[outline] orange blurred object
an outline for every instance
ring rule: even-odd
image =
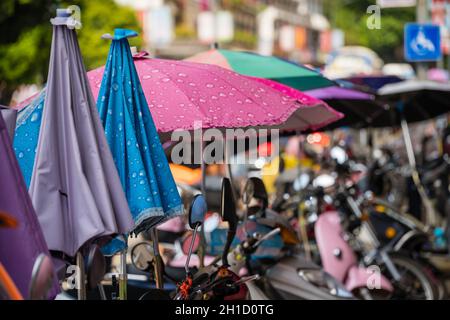
[[[314,144],[319,145],[323,147],[328,147],[330,144],[330,138],[327,134],[319,132],[317,132],[315,133],[309,134],[307,137],[307,142],[310,144]]]
[[[18,226],[18,223],[16,219],[7,213],[2,211],[0,211],[0,227],[3,228],[14,228]]]
[[[11,278],[6,270],[0,262],[0,286],[4,289],[10,300],[23,300],[23,298],[20,292]]]
[[[192,169],[188,167],[181,165],[171,163],[170,165],[170,169],[174,178],[175,181],[180,183],[184,183],[192,186],[193,185],[200,184],[202,179],[202,175],[201,170],[200,168],[196,169]]]

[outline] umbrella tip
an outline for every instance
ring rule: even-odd
[[[56,11],[56,17],[51,19],[51,23],[56,26],[60,25],[64,25],[68,27],[70,29],[74,29],[74,28],[78,29],[81,28],[80,13],[80,8],[77,6],[71,6],[67,8],[58,8]]]
[[[138,36],[138,33],[135,31],[127,29],[116,28],[114,31],[114,35],[112,35],[108,33],[103,35],[102,38],[104,39],[117,40],[121,40],[127,38],[134,37]]]

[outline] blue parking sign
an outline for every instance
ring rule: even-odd
[[[442,55],[441,48],[440,27],[437,25],[427,24],[409,23],[405,25],[404,32],[404,48],[406,60],[411,62],[424,61],[435,61],[440,59]]]

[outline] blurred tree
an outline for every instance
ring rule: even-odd
[[[405,23],[415,21],[415,8],[403,8],[381,9],[381,29],[369,29],[367,23],[370,13],[367,13],[367,8],[377,2],[373,0],[324,0],[324,6],[325,12],[331,22],[333,27],[341,29],[345,32],[345,37],[346,45],[359,45],[369,47],[379,54],[385,62],[403,61],[403,29]]]
[[[83,27],[77,31],[81,50],[87,70],[97,67],[105,63],[110,42],[99,38],[105,33],[112,33],[115,28],[128,28],[141,32],[134,10],[128,8],[120,7],[112,0],[93,1],[83,0],[62,1],[58,0],[0,0],[0,7],[0,73],[0,104],[8,104],[12,94],[19,85],[36,83],[41,84],[46,81],[52,32],[52,28],[49,19],[55,15],[56,8],[71,5],[78,5],[81,9],[81,20]],[[140,47],[143,40],[139,37],[131,39],[129,44]]]

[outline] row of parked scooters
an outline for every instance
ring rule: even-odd
[[[291,180],[282,182],[277,197],[270,203],[263,181],[255,177],[248,179],[243,190],[236,190],[228,178],[223,179],[221,197],[221,214],[208,212],[205,197],[194,190],[188,190],[193,198],[188,217],[190,228],[194,231],[174,230],[159,231],[161,254],[155,251],[150,237],[131,244],[128,270],[129,298],[151,299],[162,298],[185,299],[411,299],[446,299],[446,290],[443,280],[448,272],[446,268],[447,253],[435,247],[435,236],[432,231],[412,216],[402,213],[388,203],[361,188],[364,173],[358,165],[335,161],[333,169],[317,174],[301,170]],[[153,289],[152,280],[160,284]]]
[[[224,300],[263,299],[330,299],[334,300],[363,299],[447,299],[447,294],[443,280],[448,273],[448,253],[442,248],[437,248],[435,232],[410,215],[401,213],[393,206],[365,189],[368,169],[336,155],[332,164],[319,173],[301,169],[289,173],[290,179],[278,179],[276,198],[269,199],[262,179],[254,177],[248,179],[243,190],[238,190],[227,177],[222,180],[220,213],[208,211],[206,198],[197,190],[189,187],[180,188],[185,199],[191,199],[186,224],[180,219],[172,220],[160,229],[157,236],[152,230],[129,242],[126,278],[128,299]],[[88,298],[114,299],[120,297],[120,280],[112,273],[105,276],[102,272],[106,267],[94,250],[88,253],[87,268]],[[106,288],[100,284],[106,278],[111,280],[111,285]]]

